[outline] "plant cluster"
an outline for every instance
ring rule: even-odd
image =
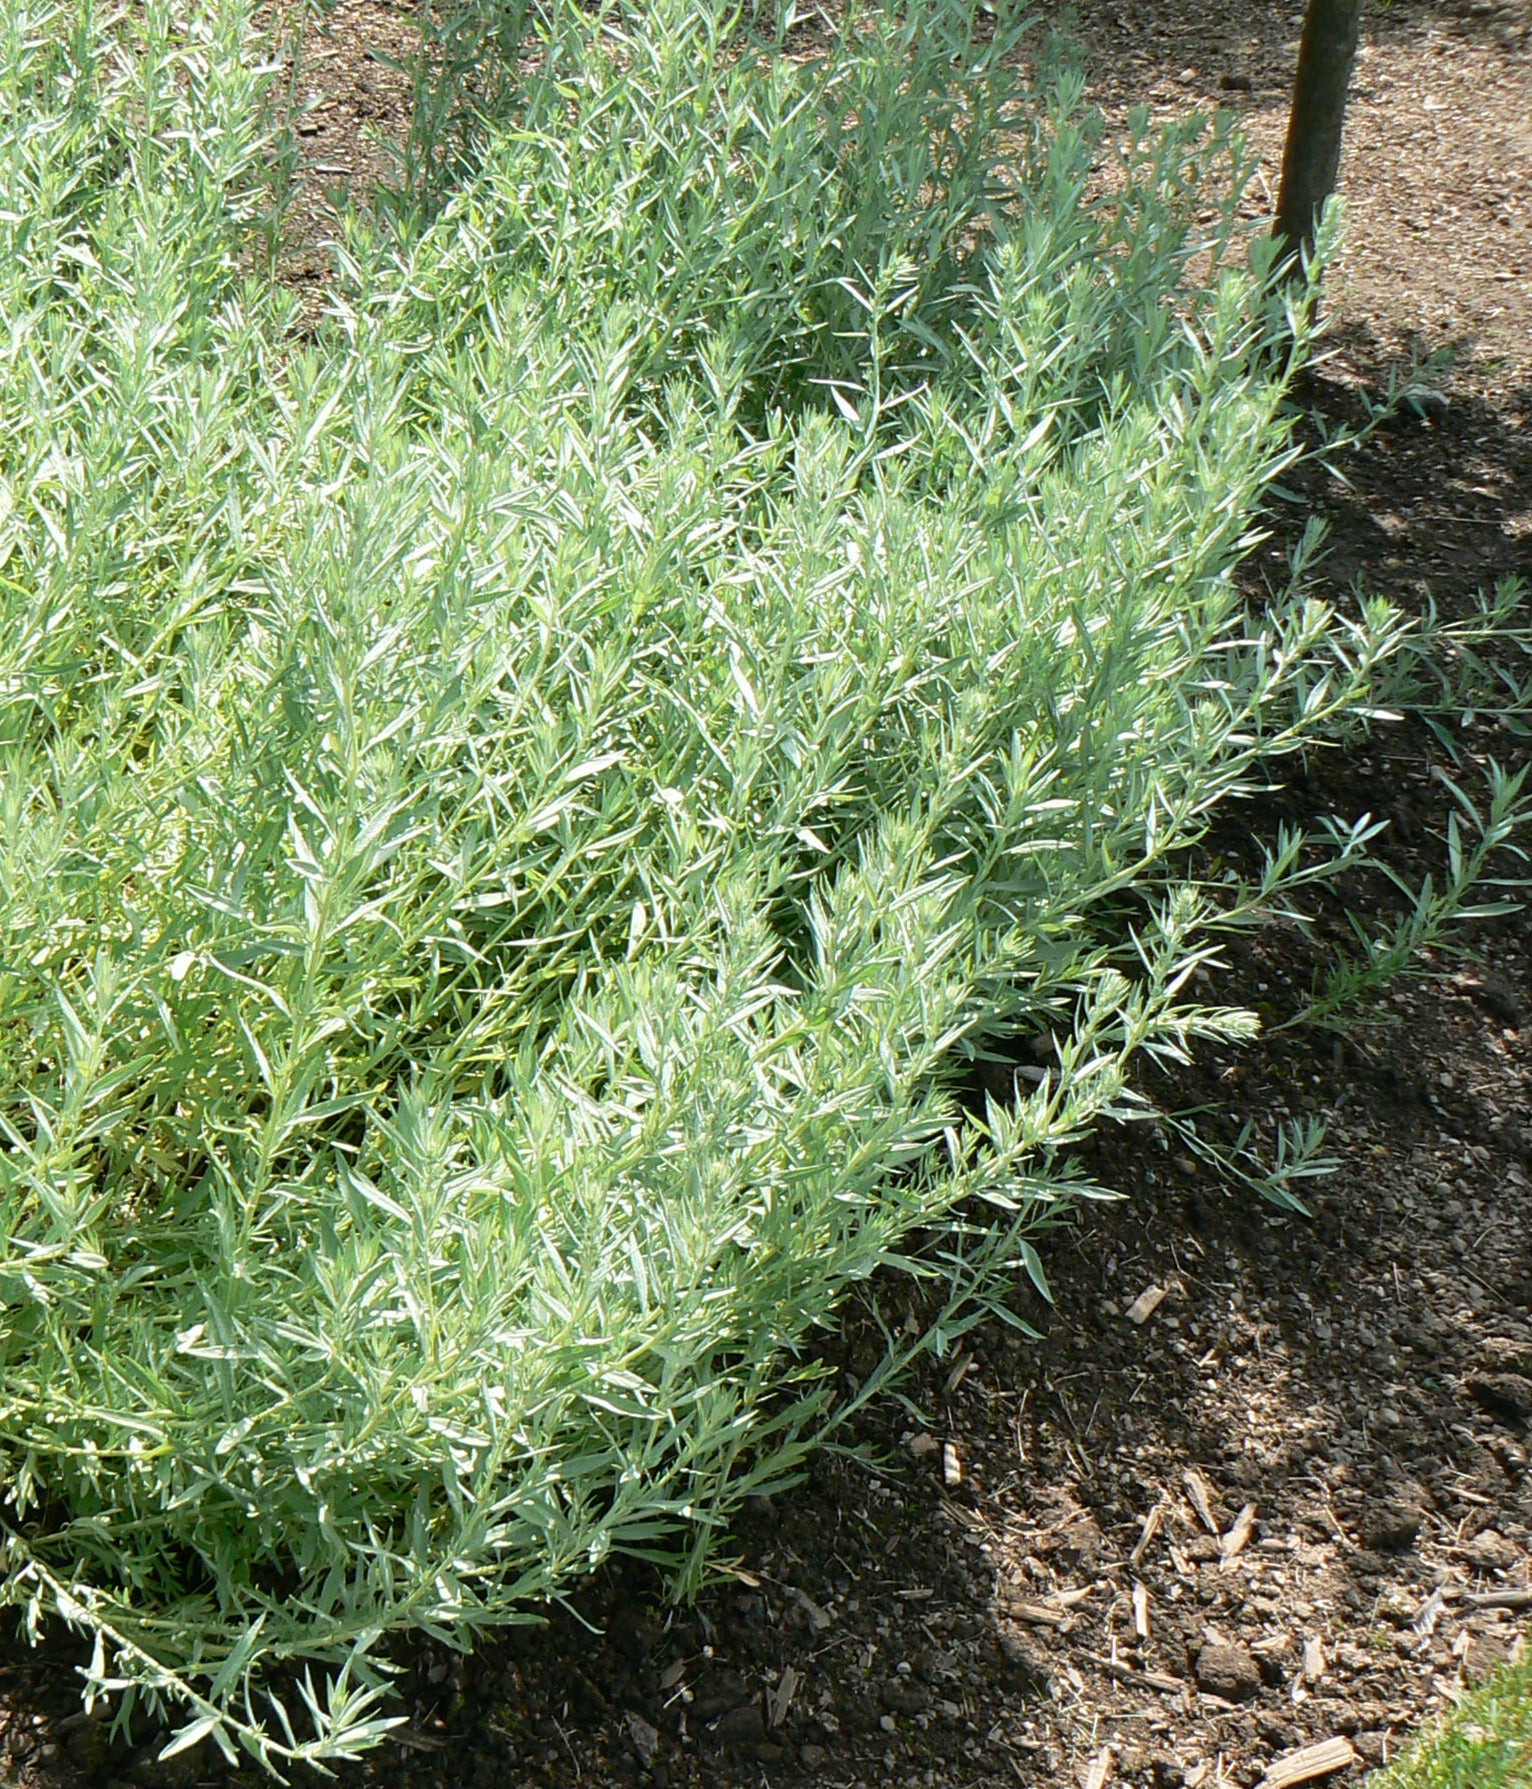
[[[1527,1658],[1524,1638],[1517,1643],[1512,1659],[1501,1665],[1429,1727],[1417,1735],[1401,1758],[1388,1768],[1368,1775],[1369,1789],[1520,1789],[1532,1779],[1532,1665]]]
[[[1253,1017],[1198,1000],[1192,973],[1311,872],[1289,838],[1254,885],[1192,882],[1185,849],[1279,758],[1363,727],[1426,649],[1420,625],[1379,599],[1345,615],[1294,588],[1251,615],[1232,581],[1264,490],[1294,454],[1282,402],[1306,324],[1229,259],[1241,164],[1221,136],[1184,126],[1109,145],[1066,64],[1026,87],[1009,37],[952,0],[853,15],[812,53],[695,0],[534,16],[443,176],[349,216],[318,325],[281,278],[284,67],[238,0],[99,11],[90,0],[0,0],[0,1464],[0,1596],[35,1624],[57,1614],[95,1638],[86,1691],[183,1711],[176,1747],[207,1738],[272,1765],[347,1756],[379,1737],[386,1637],[407,1626],[463,1644],[621,1550],[696,1582],[738,1499],[787,1475],[833,1416],[814,1341],[848,1290],[891,1268],[942,1276],[956,1305],[1039,1267],[1029,1234],[1084,1191],[1067,1151],[1101,1116],[1131,1110],[1134,1057],[1250,1034]],[[1058,1044],[1050,1076],[1013,1105],[963,1106],[974,1057],[1043,1031]],[[1520,796],[1503,781],[1485,836],[1504,838]]]

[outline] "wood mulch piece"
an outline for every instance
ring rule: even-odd
[[[1083,1212],[1045,1251],[1057,1303],[1016,1297],[1041,1342],[991,1324],[860,1423],[869,1458],[820,1457],[802,1486],[745,1515],[734,1574],[688,1610],[669,1610],[642,1569],[610,1568],[547,1622],[462,1658],[427,1647],[404,1663],[408,1729],[341,1781],[418,1788],[734,1789],[765,1783],[1186,1789],[1353,1782],[1495,1663],[1526,1645],[1532,1547],[1532,924],[1519,916],[1482,925],[1477,958],[1390,997],[1393,1024],[1345,1042],[1285,1033],[1153,1091],[1180,1104],[1219,1101],[1269,1136],[1279,1118],[1323,1117],[1341,1171],[1313,1187],[1314,1219],[1287,1217],[1223,1190],[1149,1127],[1096,1140],[1091,1167],[1131,1198]],[[1532,17],[1527,4],[1396,0],[1370,17],[1343,168],[1350,237],[1328,291],[1337,351],[1307,393],[1327,421],[1350,420],[1410,353],[1458,343],[1464,356],[1420,419],[1402,418],[1354,452],[1295,474],[1247,575],[1275,582],[1310,513],[1331,522],[1330,579],[1460,608],[1498,575],[1532,572]],[[1217,103],[1241,110],[1272,188],[1300,15],[1218,0],[1078,0],[1076,20],[1098,98],[1114,116],[1138,101],[1167,116]],[[293,218],[294,278],[323,288],[328,187],[375,181],[407,127],[409,83],[393,66],[417,41],[404,8],[341,0],[305,66],[304,190]],[[56,1646],[0,1659],[0,1781],[45,1789],[219,1782],[218,1759],[127,1751],[79,1715],[73,1653]],[[1399,867],[1420,872],[1440,857],[1442,800],[1430,736],[1407,729],[1300,770],[1271,812],[1386,814]],[[1274,930],[1239,957],[1220,992],[1281,1011],[1311,965],[1301,938]],[[871,1332],[852,1314],[830,1348],[849,1384],[873,1366]],[[1520,741],[1478,727],[1473,752],[1524,761]]]

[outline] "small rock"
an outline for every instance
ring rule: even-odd
[[[1482,1531],[1464,1544],[1460,1550],[1463,1556],[1482,1571],[1505,1570],[1515,1565],[1521,1557],[1521,1550],[1497,1531],[1491,1528]]]
[[[1532,1380],[1520,1373],[1501,1372],[1474,1376],[1467,1381],[1467,1388],[1475,1403],[1490,1414],[1511,1421],[1523,1421],[1532,1416]]]
[[[1281,1660],[1273,1653],[1263,1648],[1258,1656],[1257,1661],[1263,1684],[1269,1688],[1279,1688],[1286,1682],[1286,1675]]]
[[[1262,1680],[1258,1665],[1251,1653],[1241,1646],[1210,1644],[1203,1647],[1198,1655],[1194,1669],[1198,1685],[1205,1692],[1231,1702],[1248,1700],[1260,1691]]]
[[[1360,1523],[1361,1534],[1366,1547],[1381,1553],[1399,1553],[1408,1550],[1414,1543],[1431,1508],[1430,1501],[1421,1487],[1411,1486],[1402,1489],[1394,1496],[1365,1510]]]
[[[735,1672],[719,1671],[710,1674],[697,1685],[691,1709],[692,1721],[704,1725],[737,1707],[749,1697],[750,1685]]]
[[[1260,1716],[1256,1723],[1257,1731],[1263,1741],[1281,1751],[1293,1748],[1296,1744],[1298,1736],[1296,1728],[1280,1714],[1268,1713]]]
[[[1525,1021],[1525,1014],[1521,1002],[1514,989],[1501,980],[1485,977],[1466,985],[1472,997],[1503,1025],[1515,1029],[1521,1029]]]
[[[1395,1588],[1379,1600],[1376,1610],[1377,1617],[1396,1628],[1410,1627],[1417,1617],[1420,1607],[1415,1598],[1401,1588]],[[1439,1599],[1436,1607],[1440,1607]]]
[[[626,1718],[630,1736],[641,1761],[646,1768],[652,1766],[660,1743],[660,1733],[653,1725],[635,1712],[629,1712]]]
[[[828,1762],[830,1756],[824,1747],[811,1743],[806,1743],[800,1748],[799,1759],[806,1771],[819,1772]]]
[[[763,1712],[756,1701],[732,1709],[720,1716],[713,1729],[715,1737],[725,1746],[740,1747],[761,1744],[765,1739],[765,1726]]]
[[[1485,1338],[1478,1350],[1480,1360],[1487,1369],[1532,1375],[1532,1342],[1497,1336]]]
[[[929,1690],[923,1685],[904,1678],[895,1678],[884,1685],[882,1692],[883,1707],[893,1713],[913,1716],[927,1711],[932,1703]]]
[[[1051,1680],[1045,1661],[1010,1631],[1002,1629],[998,1635],[1000,1650],[1005,1662],[1019,1682],[1024,1694],[1047,1696],[1051,1691]]]
[[[1093,1517],[1087,1515],[1079,1518],[1062,1531],[1056,1540],[1055,1553],[1059,1563],[1067,1569],[1076,1569],[1092,1565],[1100,1553],[1102,1545],[1102,1533]]]

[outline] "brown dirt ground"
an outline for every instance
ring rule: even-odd
[[[1357,1760],[1329,1782],[1353,1781],[1492,1664],[1525,1645],[1532,1528],[1532,922],[1519,915],[1480,927],[1475,957],[1390,997],[1391,1022],[1339,1042],[1288,1032],[1155,1091],[1170,1105],[1215,1099],[1268,1135],[1282,1116],[1323,1117],[1340,1170],[1315,1188],[1311,1222],[1233,1196],[1148,1126],[1097,1141],[1092,1168],[1132,1197],[1081,1213],[1045,1250],[1056,1302],[1016,1297],[1039,1342],[992,1324],[864,1416],[855,1436],[869,1456],[824,1455],[801,1487],[748,1514],[736,1539],[737,1568],[689,1610],[667,1608],[642,1569],[610,1569],[540,1626],[463,1658],[424,1648],[405,1679],[410,1726],[343,1782],[421,1788],[737,1789],[761,1784],[1208,1788],[1259,1784],[1269,1763],[1310,1742],[1345,1737]],[[1458,608],[1498,575],[1532,572],[1532,15],[1527,4],[1395,2],[1370,16],[1341,180],[1351,209],[1348,245],[1328,287],[1336,351],[1305,394],[1325,423],[1360,419],[1362,399],[1414,356],[1453,345],[1461,356],[1433,402],[1343,456],[1305,466],[1271,508],[1272,541],[1247,567],[1253,591],[1275,578],[1309,514],[1332,525],[1328,579]],[[1272,189],[1299,14],[1218,0],[1081,1],[1073,20],[1105,109],[1238,107]],[[390,64],[416,42],[405,8],[342,0],[307,59],[302,235],[322,236],[326,189],[376,179],[407,110],[409,80]],[[0,1659],[0,1779],[44,1789],[220,1782],[217,1760],[127,1752],[78,1714],[69,1654],[52,1649]],[[1308,764],[1262,818],[1370,810],[1390,817],[1396,863],[1418,874],[1441,854],[1441,751],[1424,731],[1400,730],[1359,753]],[[1280,1018],[1309,961],[1301,938],[1273,931],[1233,963],[1224,991]],[[830,1353],[852,1381],[872,1363],[866,1325],[853,1311]],[[1472,755],[1527,756],[1519,741],[1477,725],[1465,737]],[[294,277],[322,281],[327,258],[315,247],[296,259]]]

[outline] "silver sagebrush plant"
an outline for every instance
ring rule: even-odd
[[[809,63],[691,0],[620,14],[555,4],[430,180],[350,219],[318,326],[279,279],[283,153],[268,53],[240,0],[102,12],[85,0],[0,0],[0,1003],[1,1595],[95,1635],[87,1691],[182,1711],[177,1747],[207,1737],[272,1765],[351,1755],[383,1733],[381,1646],[404,1627],[463,1644],[621,1550],[658,1558],[691,1586],[740,1497],[789,1473],[830,1415],[814,1342],[844,1293],[885,1267],[946,1274],[975,1296],[1036,1265],[1027,1232],[1082,1191],[1060,1153],[1104,1114],[1129,1109],[1132,1058],[1251,1032],[1253,1017],[1193,1000],[1191,971],[1313,871],[1288,839],[1258,887],[1188,882],[1183,849],[1277,757],[1361,727],[1424,649],[1416,625],[1381,600],[1345,616],[1295,590],[1252,617],[1231,582],[1263,490],[1293,455],[1281,408],[1293,326],[1227,258],[1241,168],[1228,142],[1186,126],[1109,147],[1067,68],[1031,94],[1009,72],[1014,42],[946,0],[862,15]],[[1049,1027],[1057,1069],[1013,1109],[962,1118],[953,1090],[987,1043]],[[1484,830],[1503,839],[1521,798],[1504,780]],[[1215,175],[1230,195],[1211,226],[1192,227]]]

